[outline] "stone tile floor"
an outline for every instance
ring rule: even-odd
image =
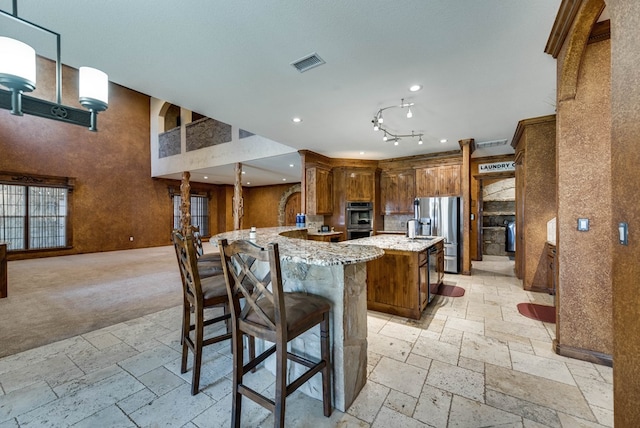
[[[513,275],[513,263],[505,257],[487,256],[483,262],[474,262],[473,276],[445,275],[445,282],[466,288],[465,296],[458,298],[437,296],[418,321],[374,312],[368,314],[368,382],[346,414],[335,410],[330,419],[323,416],[321,403],[300,393],[293,394],[287,402],[287,426],[296,427],[557,427],[588,427],[613,426],[612,368],[557,356],[550,347],[556,327],[520,316],[515,305],[522,302],[553,304],[553,296],[523,291],[520,283]],[[228,343],[206,347],[201,383],[202,393],[190,396],[191,371],[180,375],[180,308],[176,307],[147,316],[0,359],[0,428],[19,427],[228,427],[230,418],[231,363]],[[269,412],[245,399],[242,425],[248,427],[273,426]],[[263,368],[251,376],[251,384],[258,390],[273,391],[273,376]]]

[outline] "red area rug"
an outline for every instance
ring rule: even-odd
[[[529,303],[520,303],[516,305],[520,314],[524,316],[532,319],[550,323],[556,323],[556,312],[555,307],[537,304]]]
[[[445,284],[441,284],[437,290],[436,294],[444,296],[455,297],[462,297],[465,293],[465,289],[461,287],[450,285]]]

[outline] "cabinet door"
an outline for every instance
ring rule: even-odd
[[[415,185],[415,172],[412,170],[410,171],[398,173],[397,178],[397,198],[396,196],[397,208],[396,213],[401,214],[413,214],[414,210],[413,202],[416,196]]]
[[[439,167],[439,196],[459,196],[461,191],[460,180],[460,173],[461,169],[460,165],[450,165]]]
[[[374,172],[370,170],[364,170],[350,169],[346,171],[346,201],[356,201],[369,202],[373,201],[374,177]]]
[[[312,167],[306,169],[306,200],[307,214],[312,215],[322,215],[331,214],[333,206],[332,195],[332,176],[331,171],[323,168]]]
[[[438,196],[439,178],[439,168],[437,167],[420,168],[416,170],[416,197],[423,197]]]
[[[398,192],[398,176],[395,174],[382,173],[380,180],[381,204],[383,216],[395,213],[398,208],[398,202],[397,198]]]
[[[317,176],[317,214],[320,215],[331,214],[333,210],[332,187],[332,176],[331,171],[319,168]]]

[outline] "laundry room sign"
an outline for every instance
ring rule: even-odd
[[[515,161],[509,161],[507,162],[497,162],[493,163],[479,164],[479,173],[489,173],[502,172],[515,171]]]

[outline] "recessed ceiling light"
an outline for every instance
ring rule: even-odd
[[[446,139],[442,139],[441,138],[440,143],[447,143],[448,140]]]
[[[412,92],[416,92],[422,89],[422,86],[417,84],[410,86],[409,90]]]
[[[364,155],[366,153],[364,151],[360,151],[360,155]]]
[[[286,181],[286,178],[282,178],[282,181]]]
[[[294,123],[298,123],[302,122],[302,119],[299,117],[296,117],[292,118],[292,120]]]
[[[246,174],[246,171],[243,171],[240,173],[245,174]]]
[[[252,182],[247,182],[247,185],[250,185],[251,183]]]
[[[289,164],[289,165],[292,169],[294,166],[294,164]]]
[[[208,176],[204,176],[204,179],[208,179]]]

